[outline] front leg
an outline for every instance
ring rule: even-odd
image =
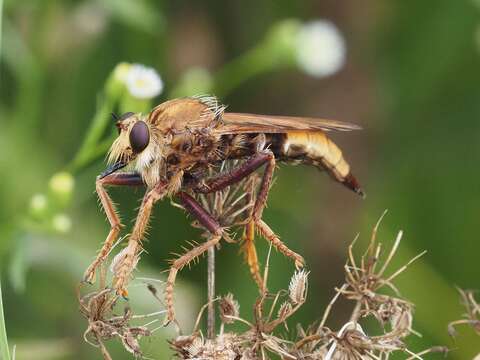
[[[127,245],[114,259],[111,266],[114,275],[113,282],[113,286],[119,295],[127,297],[128,293],[126,287],[130,279],[132,273],[139,259],[139,255],[142,249],[141,242],[150,218],[153,205],[167,194],[168,188],[167,184],[162,182],[157,184],[145,194],[141,205],[137,215],[136,221]]]
[[[108,235],[102,247],[98,253],[96,258],[89,266],[85,272],[83,278],[85,282],[93,283],[95,279],[95,272],[99,265],[104,262],[110,252],[113,245],[116,241],[120,232],[122,225],[113,203],[104,186],[143,186],[144,184],[140,175],[135,173],[120,173],[118,174],[111,174],[102,178],[98,177],[96,181],[96,191],[111,227]]]

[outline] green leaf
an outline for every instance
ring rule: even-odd
[[[164,28],[165,24],[163,16],[151,6],[149,2],[142,0],[128,1],[130,0],[103,0],[102,3],[112,15],[120,21],[126,24],[134,27],[138,29],[152,33],[158,33],[158,31]]]
[[[11,359],[10,354],[5,324],[3,308],[3,303],[1,285],[1,281],[0,283],[0,350],[1,358],[4,360],[9,360]]]

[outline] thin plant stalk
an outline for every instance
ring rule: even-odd
[[[207,257],[207,268],[208,274],[207,278],[208,296],[207,326],[207,337],[212,340],[215,336],[215,307],[214,303],[215,295],[215,247],[213,246],[208,249]]]

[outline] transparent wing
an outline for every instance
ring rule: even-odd
[[[259,132],[266,133],[281,133],[293,131],[329,131],[333,130],[340,131],[348,131],[362,129],[357,125],[345,122],[317,118],[303,117],[277,116],[249,114],[243,113],[224,113],[222,117],[222,125],[218,127],[215,131],[220,134],[251,133],[255,133]]]

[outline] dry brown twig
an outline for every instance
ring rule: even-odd
[[[456,338],[457,334],[456,327],[459,325],[468,325],[472,327],[476,334],[480,336],[480,303],[476,300],[475,295],[475,291],[471,290],[465,290],[457,288],[460,294],[462,304],[466,310],[466,312],[463,316],[463,319],[457,320],[449,323],[448,328],[449,333],[452,338]],[[480,352],[474,359],[480,359]]]
[[[105,341],[113,339],[119,339],[125,349],[137,358],[144,358],[139,343],[139,338],[151,336],[155,329],[150,331],[149,326],[159,320],[158,318],[143,325],[132,325],[132,321],[158,317],[165,313],[165,310],[142,315],[134,315],[129,307],[125,305],[122,315],[114,315],[119,297],[112,288],[105,288],[105,279],[106,275],[103,268],[98,290],[82,295],[81,292],[81,284],[77,289],[77,295],[80,307],[79,307],[81,314],[88,320],[88,326],[84,334],[84,340],[91,345],[99,348],[105,360],[113,360],[104,343]]]
[[[200,330],[187,337],[179,337],[171,342],[172,348],[180,359],[267,359],[270,352],[284,359],[326,360],[345,359],[388,359],[393,352],[401,352],[406,354],[408,359],[420,359],[428,353],[448,351],[445,347],[433,347],[415,354],[407,348],[405,341],[408,336],[417,333],[412,330],[413,314],[413,304],[401,298],[393,282],[419,255],[397,270],[386,276],[389,265],[401,241],[402,233],[398,235],[392,248],[382,263],[382,246],[376,241],[380,220],[373,230],[371,240],[366,252],[357,260],[353,254],[353,243],[350,248],[345,270],[346,282],[336,290],[336,294],[326,309],[323,317],[319,324],[313,324],[304,329],[297,325],[297,341],[287,341],[275,331],[281,324],[287,329],[287,320],[302,306],[306,299],[308,283],[308,274],[305,270],[297,271],[292,278],[288,291],[282,290],[274,294],[263,291],[255,303],[253,324],[239,316],[239,307],[230,294],[220,300],[220,311],[222,323],[219,333],[215,339],[204,339]],[[354,301],[354,307],[349,321],[336,332],[325,325],[332,308],[339,297]],[[382,330],[378,335],[371,335],[359,324],[366,318],[374,318]],[[238,322],[247,326],[247,330],[241,333],[226,332],[224,327],[233,322]],[[390,289],[394,296],[381,293],[384,288]],[[266,263],[265,280],[268,276],[268,259]],[[281,298],[286,299],[280,304]]]

